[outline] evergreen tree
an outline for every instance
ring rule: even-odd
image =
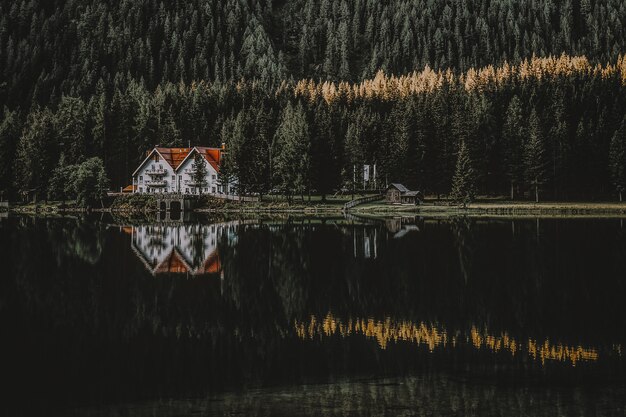
[[[67,165],[65,161],[65,155],[62,153],[56,166],[52,172],[47,192],[48,199],[65,201],[72,193],[72,176],[73,172],[76,168],[76,165]]]
[[[510,184],[510,195],[511,199],[515,199],[515,188],[520,186],[523,181],[523,144],[525,135],[524,122],[520,100],[517,96],[513,96],[506,113],[502,134],[503,138],[503,158],[505,171]]]
[[[619,201],[623,202],[623,193],[626,189],[626,116],[622,121],[622,122],[618,130],[616,131],[611,140],[609,154],[609,167],[611,174],[612,181],[619,196]]]
[[[547,175],[546,164],[546,153],[539,119],[534,108],[530,113],[529,124],[528,137],[524,144],[523,154],[524,168],[524,175],[526,182],[534,188],[535,201],[539,203],[539,193],[541,185],[545,183]]]
[[[3,112],[4,116],[0,125],[0,199],[6,199],[12,197],[13,191],[13,186],[14,170],[15,166],[13,161],[18,141],[20,137],[21,125],[17,111],[11,111],[5,107]]]
[[[75,163],[79,163],[86,157],[87,151],[88,131],[87,133],[88,119],[87,107],[84,102],[78,98],[63,96],[59,107],[54,117],[54,121],[57,138],[68,159]]]
[[[341,186],[342,150],[341,123],[336,115],[338,110],[335,106],[329,106],[323,103],[319,103],[314,110],[314,121],[312,129],[311,142],[311,179],[312,187],[320,194],[323,200],[325,200],[325,196]]]
[[[53,114],[47,109],[36,109],[29,116],[17,147],[17,153],[15,169],[16,173],[15,181],[17,189],[22,192],[32,193],[36,199],[40,194],[45,196],[49,179],[49,173],[53,170],[58,153],[58,148],[53,120]]]
[[[464,207],[475,199],[476,195],[476,177],[469,151],[464,141],[462,141],[459,146],[457,157],[455,172],[452,181],[452,189],[449,197],[455,202],[462,203]]]
[[[288,103],[281,116],[275,135],[275,149],[272,156],[274,182],[288,198],[290,202],[293,195],[298,194],[304,195],[310,188],[309,172],[310,168],[310,143],[309,128],[302,104],[298,103],[295,107],[290,103]]]
[[[206,179],[207,171],[205,162],[204,158],[200,153],[196,152],[194,155],[194,157],[191,169],[192,173],[191,177],[199,194],[202,194],[203,188],[206,183]]]

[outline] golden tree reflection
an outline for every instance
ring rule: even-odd
[[[376,340],[381,349],[386,349],[390,343],[401,341],[427,347],[431,352],[438,348],[453,347],[463,345],[472,347],[478,350],[485,350],[493,352],[507,352],[514,356],[518,354],[526,354],[543,365],[548,361],[555,361],[568,363],[573,366],[582,361],[597,361],[599,357],[598,349],[592,347],[572,346],[559,343],[553,343],[548,340],[538,341],[533,339],[523,342],[516,339],[506,332],[499,334],[493,334],[487,329],[481,330],[473,325],[468,334],[460,332],[450,332],[438,324],[430,324],[423,322],[416,323],[408,321],[395,321],[388,317],[383,320],[377,320],[373,318],[360,318],[343,320],[330,313],[320,319],[312,315],[308,321],[296,321],[295,328],[298,337],[305,340],[316,339],[337,335],[344,337],[355,335],[362,335]],[[621,345],[614,345],[613,350],[619,354],[621,353]]]

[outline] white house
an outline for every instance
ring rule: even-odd
[[[170,193],[193,194],[236,195],[236,181],[228,184],[222,184],[218,177],[219,168],[224,155],[224,148],[195,147],[191,148],[175,148],[155,147],[146,157],[132,175],[133,179],[131,191],[137,193]],[[206,175],[204,181],[197,183],[194,179],[193,165],[196,155],[200,155],[205,166]]]

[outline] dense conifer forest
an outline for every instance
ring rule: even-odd
[[[393,181],[437,195],[509,195],[514,198],[587,199],[618,199],[626,184],[626,4],[621,0],[340,0],[255,1],[251,0],[201,0],[179,1],[134,0],[110,1],[78,0],[69,1],[1,0],[0,5],[0,191],[13,198],[23,191],[36,191],[41,197],[62,198],[71,193],[62,186],[68,165],[102,165],[113,189],[127,184],[137,163],[153,145],[226,145],[229,153],[221,176],[237,176],[241,193],[264,193],[277,189],[291,196],[355,188],[354,166],[376,164],[380,182]]]

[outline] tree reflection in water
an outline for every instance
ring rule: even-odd
[[[374,384],[353,382],[363,377],[384,377],[415,390],[444,389],[445,381],[467,381],[450,389],[449,398],[471,391],[466,400],[481,403],[493,390],[510,389],[510,399],[525,394],[529,386],[570,386],[625,381],[621,354],[625,324],[626,237],[616,220],[541,220],[539,243],[535,220],[416,219],[298,218],[150,223],[143,221],[116,223],[90,218],[41,219],[12,216],[0,223],[0,256],[6,272],[1,280],[0,305],[7,377],[12,381],[7,398],[38,397],[37,407],[116,402],[165,397],[217,395],[230,408],[246,413],[260,403],[251,388],[260,389],[271,404],[275,385],[290,398],[301,399],[297,386],[314,382],[324,385],[309,389],[321,395],[325,389],[354,390],[353,400],[365,389],[374,389],[373,410],[390,394],[387,404],[395,404],[394,388],[384,395]],[[397,404],[414,405],[411,390]],[[362,406],[346,399],[346,411]],[[233,393],[245,388],[251,396],[238,397]],[[341,396],[320,404],[335,407]],[[503,388],[514,381],[523,388]],[[227,401],[242,398],[241,406]],[[325,319],[336,324],[324,329]]]

